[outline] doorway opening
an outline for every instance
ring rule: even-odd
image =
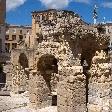
[[[57,95],[52,95],[52,106],[57,106]]]
[[[55,106],[57,105],[57,95],[53,95],[52,92],[54,92],[56,88],[55,87],[55,83],[53,81],[54,78],[51,77],[55,77],[51,75],[56,73],[58,73],[58,64],[57,66],[58,60],[55,58],[56,57],[50,54],[46,54],[44,55],[40,57],[38,62],[37,65],[38,71],[40,71],[41,75],[42,75],[44,80],[46,84],[48,89],[49,89],[49,94],[52,98],[52,105]]]

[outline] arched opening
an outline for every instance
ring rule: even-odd
[[[20,83],[19,87],[20,85],[19,90],[18,92],[21,93],[19,94],[23,93],[28,90],[28,86],[26,85],[28,85],[29,77],[29,72],[25,69],[29,67],[28,59],[26,55],[23,53],[21,53],[19,57],[18,64],[19,62],[19,67],[18,65],[19,69],[18,72],[19,70],[18,74],[19,72],[19,76],[17,77],[21,77],[20,82]]]
[[[80,44],[82,49],[81,58],[81,66],[83,66],[83,73],[86,77],[86,105],[88,104],[88,100],[89,90],[89,86],[88,88],[89,83],[90,75],[88,71],[89,71],[92,63],[92,58],[94,57],[96,50],[98,47],[97,43],[95,39],[95,37],[90,34],[87,34],[85,38],[82,39]]]
[[[21,53],[19,57],[18,63],[19,61],[20,66],[22,66],[22,68],[28,68],[28,60],[25,54],[23,53]]]
[[[26,55],[23,53],[21,53],[19,57],[18,63],[20,64],[20,68],[21,66],[23,70],[24,69],[25,75],[26,73],[28,80],[29,78],[29,74],[25,69],[26,68],[30,67],[29,66],[28,60]]]
[[[42,56],[39,58],[39,60],[37,64],[38,71],[40,71],[40,72],[43,77],[43,79],[44,79],[48,89],[49,89],[50,93],[50,94],[52,97],[52,106],[56,106],[57,104],[57,94],[53,94],[56,88],[57,83],[58,79],[56,79],[55,75],[53,75],[58,73],[58,67],[57,62],[58,64],[57,58],[56,60],[55,56],[48,54],[46,54]],[[55,79],[57,80],[54,80]]]

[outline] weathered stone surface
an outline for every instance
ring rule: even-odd
[[[48,10],[49,11],[32,12],[32,35],[27,38],[25,45],[30,46],[27,48],[26,46],[22,46],[23,48],[18,47],[18,49],[13,50],[11,56],[11,61],[13,65],[12,82],[12,92],[17,93],[20,91],[24,91],[28,90],[29,85],[29,91],[30,103],[31,107],[36,108],[41,108],[51,106],[53,102],[53,96],[57,96],[58,112],[86,112],[87,108],[87,102],[88,104],[88,112],[99,112],[104,111],[106,112],[111,111],[111,81],[112,83],[111,71],[109,61],[109,56],[105,53],[108,47],[108,43],[109,39],[106,35],[98,30],[100,26],[92,26],[88,25],[76,14],[70,11]]]
[[[78,76],[72,76],[66,77],[68,78],[63,81],[59,82],[58,87],[58,94],[57,92],[58,98],[58,103],[57,101],[58,107],[58,112],[86,112],[86,92],[85,83],[85,79],[83,75],[81,76],[83,77],[80,76],[82,79],[82,81],[78,80],[78,78],[77,78]]]
[[[97,52],[97,54],[98,55],[94,56],[92,64],[90,71],[91,71],[91,74],[89,86],[89,93],[88,97],[89,99],[88,106],[89,112],[95,112],[93,111],[104,112],[110,112],[112,111],[111,102],[110,104],[112,97],[112,79],[111,68],[109,67],[108,58],[108,57],[105,52],[101,51],[102,52]]]

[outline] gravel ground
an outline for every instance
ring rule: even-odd
[[[0,112],[57,112],[57,107],[56,106],[52,106],[37,110],[33,110],[29,108],[28,108],[27,104],[29,104],[29,100],[28,97],[23,96],[25,95],[13,95],[11,96],[0,96]]]
[[[2,111],[5,112],[57,112],[57,107],[54,107],[50,106],[52,107],[47,107],[42,109],[36,110],[29,109],[28,107],[25,107],[12,110],[6,111]]]

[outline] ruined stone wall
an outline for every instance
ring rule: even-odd
[[[106,50],[108,45],[108,37],[103,34],[99,34],[102,32],[98,32],[96,27],[91,28],[81,20],[79,16],[73,12],[65,11],[49,10],[51,11],[39,12],[32,12],[32,34],[30,40],[30,48],[23,49],[18,52],[19,54],[24,53],[28,59],[29,65],[27,69],[29,73],[29,94],[30,98],[31,106],[35,108],[41,108],[52,105],[53,99],[52,99],[54,95],[58,95],[58,112],[82,112],[86,111],[87,102],[89,111],[90,112],[94,112],[91,107],[95,105],[90,101],[99,98],[93,94],[96,89],[91,87],[98,87],[97,85],[98,83],[94,85],[94,75],[93,70],[97,65],[95,72],[98,72],[97,76],[98,75],[103,74],[103,70],[107,70],[108,66],[101,68],[97,66],[103,66],[99,65],[100,61],[94,64],[93,61],[96,51]],[[40,59],[46,55],[54,56],[57,61],[58,70],[55,73],[54,70],[55,64],[53,63],[49,66],[50,62],[46,62],[45,58],[42,61],[43,71],[40,69],[39,64]],[[18,62],[19,58],[15,56],[16,51],[12,57],[12,61],[14,64],[14,66],[21,64]],[[83,71],[82,68],[86,59],[88,65],[86,69],[83,66]],[[21,87],[20,86],[22,82],[19,81],[19,86],[17,83],[15,87]],[[97,103],[97,106],[101,105],[102,108],[103,103]],[[22,75],[18,74],[13,77],[17,76],[17,79]],[[14,69],[16,75],[17,73],[17,69]],[[89,101],[88,98],[88,88],[89,90]],[[106,66],[107,61],[103,62]],[[105,89],[111,90],[111,87]],[[105,60],[105,56],[101,59]],[[103,101],[101,97],[99,101]],[[88,80],[90,85],[88,87]],[[88,71],[89,70],[92,72],[88,73]],[[108,84],[111,85],[108,80]],[[66,93],[63,95],[63,91]],[[31,52],[32,48],[34,50]],[[46,70],[47,66],[49,68]],[[100,73],[100,69],[101,70],[101,74]],[[107,75],[108,79],[110,79]],[[89,80],[89,76],[91,79]]]
[[[107,54],[102,50],[101,51],[97,51],[95,55],[92,60],[92,63],[90,71],[91,74],[89,82],[89,92],[88,96],[89,100],[88,105],[88,111],[91,112],[111,112],[112,108],[112,99],[111,101],[112,97],[112,93],[111,89],[112,91],[111,83],[112,85],[111,67],[109,62],[109,58]]]
[[[4,91],[10,91],[12,88],[12,72],[13,66],[10,61],[9,62],[5,62],[7,63],[3,65],[3,72],[5,73],[6,77],[6,84],[4,89],[6,90]]]
[[[33,53],[32,51],[34,50],[30,50],[28,51],[24,49],[17,49],[13,51],[12,50],[11,58],[12,62],[11,60],[13,68],[12,69],[12,82],[11,86],[12,84],[12,89],[11,91],[15,93],[28,91],[28,87],[29,75],[29,68],[31,69],[33,68],[34,56],[33,58]]]
[[[37,73],[37,65],[38,67],[37,63],[42,56],[46,55],[46,54],[55,56],[55,57],[58,61],[58,71],[57,73],[53,73],[51,72],[52,74],[50,83],[51,89],[51,93],[48,92],[50,96],[47,96],[47,99],[51,98],[51,103],[47,102],[48,104],[45,105],[51,105],[52,103],[52,94],[53,96],[52,92],[55,92],[57,95],[57,85],[59,81],[66,79],[66,77],[71,75],[70,71],[65,68],[68,67],[75,67],[75,65],[80,65],[80,63],[78,59],[73,58],[73,55],[68,44],[67,43],[66,41],[66,45],[61,44],[57,42],[43,42],[38,44],[38,48],[35,51],[35,59],[34,66],[35,64],[34,68]],[[38,87],[34,88],[30,87],[30,96],[31,96],[30,98],[33,100],[31,97],[35,96],[34,95],[34,94],[38,94],[38,91],[33,91],[39,89],[40,91],[41,88],[42,93],[41,92],[41,96],[42,94],[44,91],[42,87],[44,86],[45,88],[46,83],[44,82],[44,78],[43,80],[43,83],[40,83],[40,81],[38,86],[38,80],[34,80],[31,82],[35,82],[37,86]],[[37,79],[34,77],[38,77],[39,78],[40,79],[42,78],[42,73],[41,75],[40,73],[39,77],[38,75],[32,75],[33,79]],[[35,101],[31,101],[34,102],[36,103],[34,104],[40,103],[41,105],[41,103],[38,99]],[[41,108],[44,106],[40,105],[37,105],[37,107]],[[45,102],[46,100],[45,98],[44,100],[44,96],[43,99]],[[80,68],[77,69],[80,70]],[[65,52],[66,50],[66,54]],[[46,93],[43,94],[44,95]],[[69,47],[66,47],[67,46]],[[47,75],[46,76],[47,78]]]
[[[85,89],[86,85],[86,80],[85,80],[86,78],[84,74],[83,76],[83,69],[80,65],[79,67],[72,68],[68,68],[70,76],[69,75],[66,79],[65,77],[65,80],[59,82],[57,90],[57,94],[58,100],[57,102],[58,106],[58,112],[86,112],[87,108],[86,110],[86,87]]]
[[[30,97],[31,107],[32,109],[32,107],[36,109],[39,108],[43,108],[47,107],[51,105],[52,96],[50,95],[50,91],[45,81],[46,80],[44,80],[42,75],[36,71],[37,72],[34,72],[30,73],[29,88],[29,93]]]
[[[35,56],[34,68],[36,72],[38,70],[37,65],[38,67],[37,63],[42,56],[46,55],[46,54],[55,56],[55,57],[58,61],[58,71],[56,74],[52,73],[50,74],[54,76],[51,76],[50,87],[51,85],[51,92],[49,96],[47,96],[47,100],[51,97],[51,104],[49,104],[47,101],[47,106],[48,105],[51,105],[53,101],[52,100],[54,93],[57,95],[57,86],[59,81],[62,81],[67,78],[66,77],[71,75],[69,70],[66,69],[66,67],[71,67],[80,66],[80,48],[77,48],[71,43],[71,45],[70,46],[70,42],[72,42],[72,39],[70,39],[69,34],[66,34],[66,38],[64,33],[63,35],[64,30],[66,30],[68,24],[68,28],[69,26],[69,20],[72,24],[73,22],[75,23],[78,21],[80,21],[80,18],[74,16],[74,14],[72,13],[61,11],[57,12],[58,11],[49,11],[51,12],[47,12],[40,14],[41,13],[38,13],[36,15],[34,11],[33,20],[33,26],[35,33],[32,35],[35,35],[35,43],[34,47],[35,51],[34,57]],[[38,87],[34,88],[29,88],[31,89],[30,92],[31,100],[34,100],[31,102],[35,102],[35,105],[37,105],[37,107],[41,108],[43,107],[39,99],[35,100],[31,98],[32,96],[33,95],[38,94],[38,91],[32,92],[35,90],[39,89],[43,92],[42,93],[44,92],[43,88],[39,88],[38,83],[36,83]],[[45,103],[46,101],[46,99],[42,99]],[[41,78],[42,78],[42,73],[40,74]],[[45,84],[44,80],[46,79],[43,79],[43,83]],[[73,52],[73,48],[76,48],[74,50]],[[39,77],[37,74],[36,77]],[[39,102],[41,105],[38,105]],[[70,19],[71,17],[72,19],[72,20]],[[34,77],[33,74],[32,77]],[[65,15],[67,14],[68,16]],[[35,18],[35,23],[34,21]],[[49,93],[48,91],[47,94]],[[68,22],[66,21],[68,20]],[[71,48],[72,46],[72,50]],[[37,82],[39,81],[35,81]],[[41,84],[40,86],[42,86]],[[66,23],[67,22],[67,25]],[[47,75],[46,76],[47,78]]]

